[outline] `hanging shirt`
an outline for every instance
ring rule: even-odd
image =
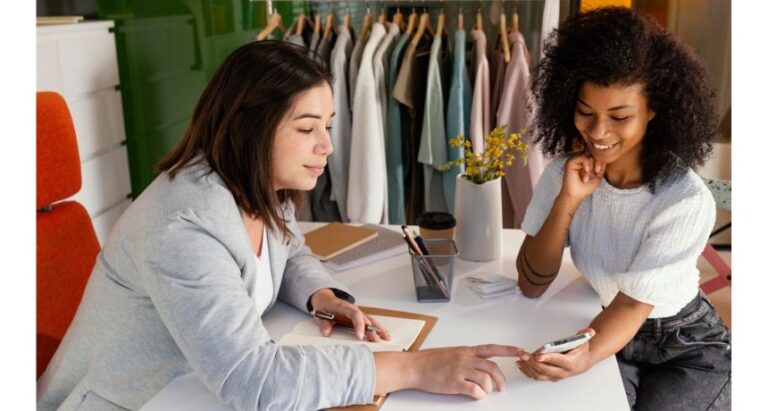
[[[492,54],[489,68],[490,82],[490,101],[489,120],[491,129],[495,128],[501,125],[497,120],[497,112],[499,107],[501,96],[504,86],[504,79],[506,71],[507,63],[504,59],[504,55],[501,40],[497,39],[497,43],[495,49]]]
[[[474,153],[479,154],[483,153],[485,137],[491,132],[490,114],[491,110],[490,101],[490,81],[488,60],[486,56],[486,36],[481,30],[473,30],[472,35],[474,43],[473,48],[473,63],[472,67],[474,83],[471,112],[470,129],[469,135],[472,145]]]
[[[309,56],[313,59],[316,59],[317,54],[317,50],[321,37],[319,33],[312,32],[310,39],[310,43],[308,51]]]
[[[505,167],[505,174],[502,186],[502,207],[504,228],[520,228],[522,221],[536,185],[547,163],[538,147],[533,144],[532,133],[527,133],[522,136],[523,142],[529,144],[528,156],[526,165],[518,158],[511,167]],[[518,132],[526,127],[526,105],[528,89],[529,69],[529,60],[528,53],[522,34],[518,32],[511,32],[509,36],[511,58],[506,70],[501,98],[497,114],[497,118],[500,125],[507,124],[507,134]]]
[[[464,157],[464,146],[451,147],[450,140],[460,135],[469,136],[470,114],[472,98],[472,92],[466,67],[465,51],[466,43],[466,31],[457,29],[454,34],[455,40],[455,45],[451,83],[447,107],[446,132],[446,142],[448,161],[453,161]],[[454,214],[454,204],[456,176],[464,171],[464,167],[451,166],[447,171],[443,172],[443,189],[446,203],[449,213]]]
[[[424,210],[424,187],[423,168],[418,162],[417,155],[419,150],[422,124],[424,113],[424,103],[431,42],[431,36],[425,33],[416,46],[409,42],[393,91],[394,98],[406,108],[403,118],[403,157],[405,186],[410,187],[405,191],[406,223],[410,225],[415,224],[418,217]]]
[[[332,199],[336,201],[341,220],[345,222],[349,221],[346,210],[351,136],[351,120],[347,76],[347,70],[349,63],[349,59],[353,44],[351,34],[346,27],[342,26],[340,30],[331,54],[331,62],[330,67],[333,80],[333,101],[336,114],[332,119],[331,140],[335,150],[328,158],[328,169],[331,182]]]
[[[319,176],[316,184],[312,191],[311,202],[313,221],[331,222],[332,221],[342,221],[341,211],[333,193],[333,178],[330,173],[330,165],[327,163],[324,173]],[[314,52],[309,53],[313,59],[327,67],[329,63],[328,59],[329,47],[328,47],[332,36],[324,37],[321,39],[317,34],[317,46]],[[314,32],[312,41],[316,41]],[[323,47],[325,51],[321,50]]]
[[[349,85],[350,108],[354,111],[354,103],[356,83],[362,56],[365,45],[366,44],[360,41],[355,41],[349,63],[348,71]]]
[[[373,62],[374,80],[376,85],[378,105],[381,110],[381,116],[383,128],[382,133],[385,142],[387,139],[387,131],[386,127],[387,111],[387,99],[389,93],[387,87],[387,77],[388,61],[395,43],[399,39],[400,31],[398,25],[394,24],[389,24],[389,29],[386,35],[378,47],[373,57]]]
[[[418,160],[424,166],[424,211],[440,211],[444,212],[448,210],[442,182],[444,173],[437,169],[446,163],[448,159],[445,124],[445,113],[442,68],[447,59],[447,53],[443,53],[441,37],[436,37],[433,41],[428,68],[426,96]]]
[[[388,223],[385,154],[383,134],[383,121],[377,97],[373,66],[373,57],[375,52],[385,35],[384,25],[378,23],[374,23],[362,56],[358,73],[353,106],[353,112],[348,191],[355,194],[347,197],[347,213],[351,222],[370,223]]]
[[[550,33],[558,26],[559,22],[560,0],[545,0],[542,20],[541,41],[540,56],[543,56],[543,48],[544,42]]]
[[[387,72],[387,89],[389,93],[387,101],[387,130],[385,143],[387,176],[389,224],[405,224],[405,197],[403,153],[403,142],[402,137],[403,133],[402,110],[401,106],[394,98],[394,87],[401,64],[404,49],[410,38],[409,33],[404,33],[394,47],[391,55]]]
[[[267,235],[267,228],[264,226],[263,231],[260,255],[255,255],[256,265],[256,274],[254,293],[252,297],[255,303],[258,314],[263,315],[269,306],[273,298],[274,292],[274,286],[273,282]]]
[[[331,51],[335,43],[337,35],[335,33],[331,32],[327,37],[323,37],[320,41],[317,50],[316,57],[316,61],[320,62],[326,66],[326,67],[330,67],[330,59]]]

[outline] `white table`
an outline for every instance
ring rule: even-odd
[[[358,304],[427,314],[437,316],[439,320],[421,348],[492,343],[516,345],[532,351],[544,342],[571,334],[588,325],[601,309],[597,296],[575,269],[569,253],[565,252],[560,275],[543,296],[537,299],[529,299],[520,295],[484,300],[469,290],[463,276],[485,272],[495,272],[517,277],[515,257],[525,235],[521,230],[504,230],[503,239],[504,254],[501,259],[486,263],[473,263],[457,259],[451,303],[417,303],[409,259],[406,253],[381,262],[333,275],[350,289]],[[534,381],[520,373],[513,359],[496,359],[507,379],[505,392],[494,392],[480,402],[457,396],[431,394],[415,391],[402,391],[390,394],[380,410],[511,410],[606,410],[615,411],[629,409],[615,358],[609,357],[585,373],[556,383]],[[175,379],[143,407],[142,411],[190,410],[211,411],[231,411],[210,393],[192,373]],[[264,317],[264,325],[277,341],[298,322],[307,318],[305,314],[279,301]],[[301,223],[302,231],[308,231],[320,223]]]

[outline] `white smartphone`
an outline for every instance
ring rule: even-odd
[[[565,353],[573,349],[590,340],[592,336],[589,332],[578,334],[546,343],[535,352],[541,354],[550,353]]]

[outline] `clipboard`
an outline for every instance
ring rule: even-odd
[[[410,312],[400,311],[373,307],[359,306],[362,311],[367,314],[421,320],[425,322],[417,338],[407,351],[412,352],[418,351],[424,341],[435,325],[438,319],[437,317]],[[384,402],[388,394],[374,396],[373,404],[346,406],[348,407],[336,407],[325,409],[328,411],[377,411]]]

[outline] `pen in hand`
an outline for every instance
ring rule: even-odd
[[[335,325],[348,328],[355,328],[352,320],[344,316],[338,315],[333,314],[315,310],[311,314],[316,317],[334,322]],[[366,332],[379,332],[380,329],[370,324],[366,324]]]

